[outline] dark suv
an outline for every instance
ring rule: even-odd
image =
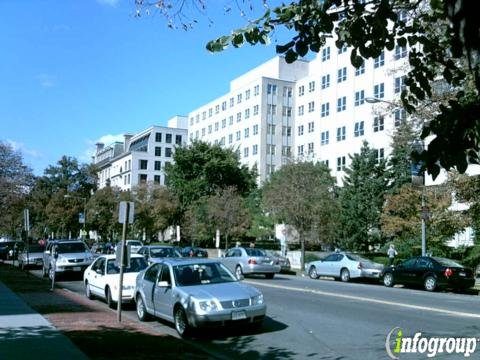
[[[43,276],[46,277],[48,275],[51,279],[54,274],[73,272],[82,273],[93,261],[93,255],[87,245],[82,240],[52,240],[47,243],[43,256]],[[59,255],[55,260],[55,251]]]

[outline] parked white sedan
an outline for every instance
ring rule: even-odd
[[[383,266],[382,264],[373,262],[356,254],[345,252],[340,252],[331,254],[321,260],[313,261],[305,265],[305,269],[311,279],[316,279],[321,276],[332,277],[347,282],[351,279],[356,278],[368,278],[379,279]]]
[[[90,299],[97,297],[105,299],[109,307],[113,308],[118,301],[120,269],[116,262],[116,256],[113,254],[99,256],[84,272],[84,283],[86,296]],[[144,257],[138,254],[132,254],[130,260],[130,266],[124,269],[122,292],[122,302],[132,302],[134,298],[135,281],[138,273],[146,268],[148,264]]]

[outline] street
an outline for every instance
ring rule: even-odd
[[[480,296],[442,292],[429,293],[425,291],[398,287],[388,288],[378,284],[358,283],[345,283],[328,280],[312,280],[308,278],[281,274],[270,280],[259,277],[246,278],[245,281],[259,288],[264,294],[268,308],[267,317],[262,328],[255,332],[238,329],[200,331],[188,344],[205,349],[217,358],[232,359],[245,357],[267,359],[387,359],[386,336],[396,327],[401,328],[407,337],[421,331],[423,337],[470,337],[480,338]],[[79,279],[63,279],[57,285],[83,294],[83,285]],[[154,319],[149,325],[173,336],[177,335],[172,325]],[[135,319],[136,315],[134,305],[124,305],[123,315]],[[438,354],[435,358],[444,359],[465,358],[462,354]],[[427,358],[426,354],[404,354],[404,358]]]

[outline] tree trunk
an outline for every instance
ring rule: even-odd
[[[305,242],[303,233],[299,233],[300,238],[301,250],[301,271],[303,272],[305,268]]]

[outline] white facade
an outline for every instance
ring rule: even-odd
[[[113,186],[118,187],[123,190],[130,190],[135,186],[141,183],[150,182],[161,185],[165,185],[165,177],[164,168],[166,164],[173,161],[173,154],[176,147],[185,145],[187,140],[186,119],[185,117],[178,116],[168,121],[168,125],[184,126],[183,128],[171,127],[153,126],[135,135],[125,135],[124,143],[116,143],[110,146],[106,147],[102,144],[97,144],[97,151],[94,157],[94,162],[99,168],[98,179],[99,177],[99,189],[108,186]]]
[[[188,118],[189,141],[196,139],[222,145],[238,152],[241,162],[251,168],[256,167],[261,181],[265,180],[266,176],[280,167],[287,157],[291,157],[294,145],[293,138],[294,119],[293,118],[295,82],[304,77],[308,74],[308,61],[299,61],[291,65],[286,64],[283,58],[277,57],[230,82],[230,92],[189,113]]]

